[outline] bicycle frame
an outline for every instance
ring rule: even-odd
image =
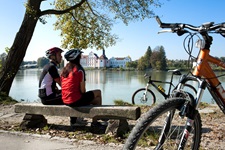
[[[151,85],[162,95],[163,95],[165,99],[169,97],[170,96],[170,92],[173,85],[174,88],[173,82],[172,84],[173,77],[173,73],[170,81],[171,82],[164,81],[154,80],[150,80],[150,82],[148,82],[149,86],[148,87]],[[158,83],[169,84],[169,89],[167,94],[163,91],[159,89],[159,87],[154,83]]]
[[[183,77],[180,82],[181,84],[185,84],[188,81],[197,81],[199,85],[199,87],[195,101],[196,103],[195,108],[197,109],[199,105],[203,94],[206,87],[207,87],[210,93],[219,107],[223,112],[225,115],[225,91],[223,87],[209,64],[210,63],[215,64],[220,67],[225,68],[225,63],[218,59],[214,57],[209,54],[210,50],[208,49],[201,49],[198,56],[196,66],[194,66],[194,69],[192,73],[193,76],[188,76]],[[181,86],[183,85],[179,85],[178,89],[182,89]]]
[[[145,94],[144,97],[145,98],[147,91],[147,90],[151,84],[161,95],[163,95],[166,100],[170,95],[170,94],[172,87],[175,87],[172,82],[173,82],[173,76],[176,75],[181,75],[181,74],[179,70],[169,70],[169,72],[173,72],[172,73],[171,77],[170,82],[166,81],[154,80],[151,79],[151,76],[149,76],[147,84],[145,88],[146,88],[146,92],[143,94]],[[159,89],[159,87],[154,83],[158,83],[169,84],[169,87],[168,92],[166,95],[165,91]]]
[[[201,49],[197,61],[197,65],[192,73],[194,74],[192,75],[199,77],[203,76],[209,84],[209,90],[211,94],[222,111],[225,113],[225,91],[223,87],[216,76],[209,63],[215,64],[220,67],[225,68],[225,63],[218,59],[214,57],[209,54],[210,50],[206,49]]]

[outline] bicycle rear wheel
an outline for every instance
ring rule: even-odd
[[[145,88],[140,88],[142,89],[138,89],[137,92],[136,90],[132,96],[132,104],[143,105],[148,105],[150,106],[155,103],[156,100],[155,95],[150,89],[147,89],[147,92]]]
[[[172,98],[168,99],[162,103],[146,113],[140,118],[135,126],[132,130],[124,146],[123,150],[132,150],[136,148],[137,145],[142,146],[144,145],[148,147],[148,149],[167,149],[171,150],[174,149],[178,149],[179,142],[181,137],[183,133],[187,118],[186,117],[182,118],[178,115],[180,111],[176,108],[179,108],[183,106],[186,100],[181,98]],[[199,149],[201,136],[201,131],[202,127],[201,120],[199,113],[197,112],[194,119],[194,123],[187,142],[186,141],[185,149],[191,149],[195,150]],[[174,112],[173,118],[167,119],[171,115],[167,115],[172,113],[170,112]],[[165,125],[170,121],[170,126],[165,127]],[[166,132],[166,134],[160,134]],[[164,135],[163,140],[161,139]]]

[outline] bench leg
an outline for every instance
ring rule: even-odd
[[[20,123],[20,127],[23,129],[32,128],[42,128],[47,125],[47,121],[43,115],[27,114],[26,113],[21,124]]]
[[[114,134],[118,137],[123,137],[125,133],[126,134],[128,131],[129,133],[129,125],[126,119],[121,119],[119,120],[109,120],[109,123],[105,132],[107,134],[109,133]]]

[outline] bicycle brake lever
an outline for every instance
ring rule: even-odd
[[[166,29],[168,30],[162,30],[158,32],[158,34],[163,33],[167,33],[168,32],[172,33],[173,31],[170,29]]]

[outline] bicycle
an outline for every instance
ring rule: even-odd
[[[168,81],[152,80],[151,76],[146,74],[145,73],[144,78],[147,78],[148,80],[145,88],[141,88],[135,91],[132,96],[132,104],[148,104],[150,106],[156,103],[156,97],[154,93],[151,89],[148,88],[151,86],[153,87],[166,99],[170,97],[171,90],[173,86],[174,89],[176,87],[173,84],[173,76],[176,75],[181,75],[181,72],[177,69],[174,70],[170,70],[167,72],[172,72],[171,78],[169,82]],[[155,83],[158,83],[169,84],[169,86],[168,93],[165,93],[165,89],[160,85],[157,86]],[[191,89],[196,93],[197,93],[196,89],[191,85],[187,84],[185,84],[185,87],[187,87]]]
[[[178,36],[188,34],[184,41],[184,49],[189,55],[189,60],[195,59],[196,63],[194,63],[192,71],[185,75],[182,75],[176,89],[167,100],[151,109],[142,116],[132,130],[127,140],[126,141],[123,149],[135,149],[141,139],[144,141],[148,140],[150,149],[192,149],[196,150],[200,148],[202,126],[201,117],[198,111],[198,108],[205,90],[207,88],[210,93],[221,110],[225,115],[225,91],[218,78],[212,69],[209,63],[215,64],[225,69],[225,63],[209,54],[213,38],[208,34],[215,33],[225,36],[225,23],[214,24],[214,22],[205,23],[199,26],[195,26],[183,23],[162,23],[158,16],[156,19],[161,28],[167,28],[170,30],[163,30],[159,33],[168,32],[177,33]],[[198,85],[197,95],[195,97],[191,94],[183,90],[182,89],[183,85],[191,81],[196,82]],[[192,55],[193,43],[193,39],[197,36],[198,40],[195,45],[199,48],[199,51],[196,58]],[[188,42],[188,47],[185,47],[185,42]]]

